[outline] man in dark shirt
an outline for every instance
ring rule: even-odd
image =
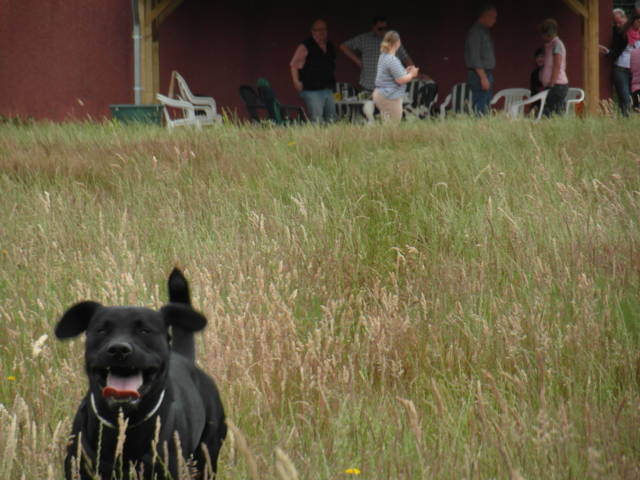
[[[372,92],[375,87],[378,60],[380,56],[380,46],[383,38],[389,30],[389,24],[385,17],[378,16],[373,19],[372,29],[340,44],[340,50],[359,67],[361,71],[359,83],[363,90]],[[402,45],[396,55],[403,63],[407,67],[415,64]]]
[[[487,113],[492,96],[493,82],[494,84],[493,71],[496,65],[494,46],[490,31],[497,21],[497,11],[495,6],[487,4],[480,9],[478,18],[467,34],[464,51],[465,63],[468,70],[468,83],[472,93],[472,102],[473,108],[477,115],[483,115]]]

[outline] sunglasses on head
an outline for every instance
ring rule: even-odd
[[[376,30],[381,32],[384,31],[388,31],[389,29],[389,27],[387,26],[380,26],[376,28]]]

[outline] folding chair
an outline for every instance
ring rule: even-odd
[[[510,88],[498,91],[493,97],[490,103],[491,107],[492,106],[496,105],[500,100],[504,100],[503,109],[506,113],[510,112],[512,106],[516,103],[521,102],[525,100],[531,96],[531,90],[524,88]]]
[[[447,106],[451,105],[450,111],[454,113],[471,113],[472,107],[472,95],[471,90],[467,83],[462,82],[454,85],[451,92],[440,106],[440,116],[443,120],[446,115]]]

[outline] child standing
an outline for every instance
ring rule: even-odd
[[[557,35],[558,27],[556,20],[552,19],[547,19],[541,24],[540,29],[541,36],[545,43],[544,48],[544,63],[540,73],[540,80],[545,88],[549,90],[545,104],[543,114],[548,117],[554,114],[563,115],[566,111],[566,99],[568,91],[568,78],[566,72],[566,49],[564,44]]]
[[[530,77],[530,91],[532,96],[537,94],[544,90],[544,86],[542,84],[540,80],[540,73],[544,64],[544,48],[538,48],[534,53],[534,57],[536,68],[531,72]],[[540,102],[542,101],[538,100],[530,106],[529,113],[537,114],[540,108]]]
[[[544,48],[537,48],[534,53],[534,59],[536,67],[530,74],[530,86],[531,96],[541,92],[544,88],[540,80],[540,73],[544,64],[544,60],[545,56]]]

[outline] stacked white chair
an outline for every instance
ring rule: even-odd
[[[194,126],[199,129],[201,128],[202,124],[198,117],[197,118],[194,105],[187,101],[168,97],[161,94],[156,94],[157,98],[163,106],[163,112],[167,128],[170,129],[180,126]],[[179,116],[174,115],[174,110],[179,110],[182,114]]]

